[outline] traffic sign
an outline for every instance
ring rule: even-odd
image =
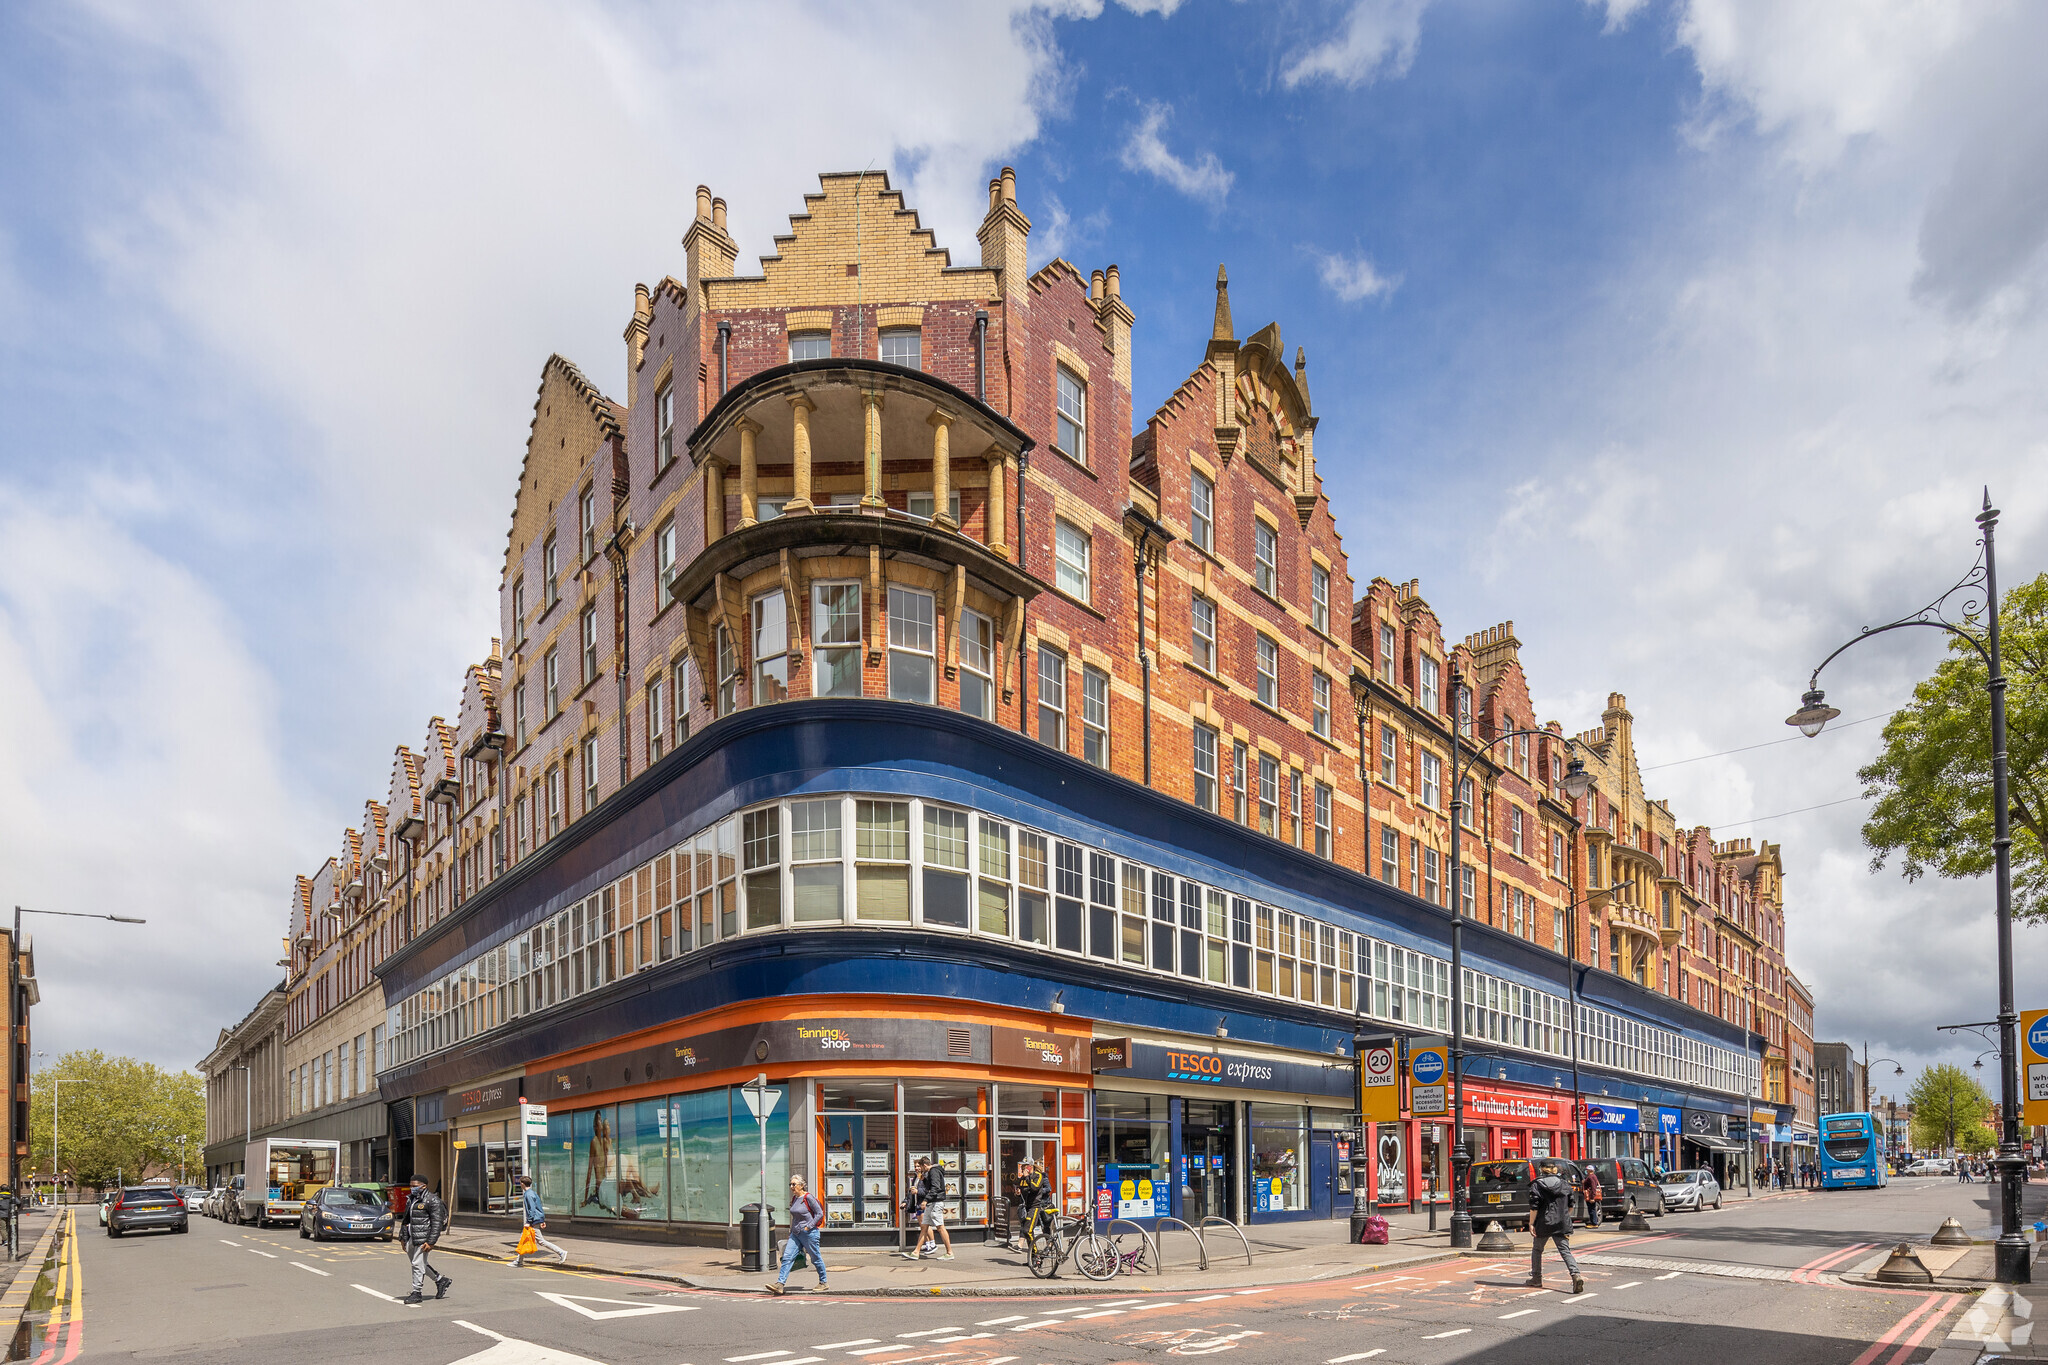
[[[1392,1038],[1358,1039],[1358,1108],[1363,1121],[1377,1123],[1398,1122],[1400,1115],[1400,1088],[1396,1045]]]
[[[775,1112],[781,1100],[781,1090],[750,1083],[740,1086],[742,1095],[750,1111],[758,1122]]]
[[[1449,1073],[1449,1050],[1440,1044],[1410,1048],[1408,1068],[1411,1081],[1409,1110],[1417,1117],[1436,1117],[1448,1114],[1449,1110],[1447,1078]]]
[[[2022,1011],[2020,1016],[2021,1058],[2023,1064],[2022,1083],[2024,1096],[2022,1121],[2027,1128],[2048,1123],[2048,1009]]]

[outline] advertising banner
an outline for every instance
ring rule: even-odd
[[[1478,1086],[1468,1082],[1465,1088],[1465,1116],[1468,1121],[1506,1126],[1564,1127],[1569,1125],[1571,1105],[1567,1097],[1511,1092]]]
[[[1683,1115],[1681,1110],[1668,1107],[1659,1107],[1658,1112],[1659,1133],[1668,1136],[1676,1136],[1682,1131]]]
[[[1601,1100],[1587,1102],[1585,1127],[1590,1130],[1635,1133],[1641,1131],[1640,1113],[1636,1106]]]
[[[1724,1121],[1725,1116],[1717,1112],[1686,1109],[1682,1111],[1682,1132],[1692,1136],[1727,1136]]]
[[[1377,1131],[1377,1183],[1378,1199],[1381,1204],[1402,1205],[1410,1202],[1406,1184],[1406,1158],[1403,1128],[1399,1125],[1383,1125]]]

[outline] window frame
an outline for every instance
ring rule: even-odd
[[[1037,697],[1036,738],[1061,752],[1067,752],[1068,684],[1069,659],[1065,652],[1041,640],[1037,648]],[[1048,739],[1045,733],[1049,720],[1057,732],[1057,739]]]
[[[790,364],[807,360],[830,359],[832,352],[832,335],[830,329],[807,328],[787,333],[787,353]],[[822,355],[798,355],[800,342],[805,350],[811,349],[810,343],[822,341]]]
[[[1066,518],[1056,516],[1054,529],[1055,585],[1059,592],[1084,604],[1092,603],[1092,537]],[[1078,579],[1078,590],[1069,586],[1069,577]],[[1078,548],[1078,568],[1073,558],[1074,548]]]
[[[1054,392],[1055,438],[1054,448],[1085,468],[1090,467],[1087,452],[1087,413],[1088,381],[1064,364],[1056,362]],[[1073,407],[1069,408],[1069,385],[1075,396]],[[1070,441],[1075,448],[1069,448]]]
[[[1331,682],[1328,675],[1315,669],[1312,673],[1312,709],[1311,726],[1313,733],[1326,740],[1331,739]]]
[[[751,704],[759,705],[788,700],[790,683],[789,608],[786,594],[779,586],[757,594],[747,602],[748,622],[751,640],[749,667],[749,689]],[[772,623],[768,618],[771,602],[780,603],[780,623]],[[780,695],[768,695],[769,683],[779,685]],[[774,671],[777,665],[782,669],[779,678]],[[773,632],[769,628],[771,624],[777,625]],[[767,645],[778,646],[768,650]]]
[[[877,340],[877,358],[885,363],[895,364],[908,369],[923,371],[923,366],[921,326],[893,326],[878,329]],[[888,354],[892,342],[902,343],[907,337],[909,341],[912,360],[909,364],[899,358],[893,358]]]
[[[1279,651],[1277,642],[1262,632],[1257,632],[1255,652],[1256,685],[1255,694],[1262,705],[1274,709],[1278,709],[1279,671]]]
[[[886,695],[891,700],[930,705],[937,701],[938,648],[937,601],[935,593],[892,582],[886,585],[886,611],[888,636],[886,646]],[[923,696],[898,695],[898,659],[903,661],[905,683],[913,682],[912,671],[921,665],[924,683]],[[923,605],[923,617],[898,612],[899,601],[907,608]],[[899,642],[899,623],[903,628],[903,639]],[[917,634],[921,628],[923,643],[918,643]]]
[[[1190,542],[1203,553],[1213,555],[1215,542],[1215,482],[1198,470],[1191,470],[1189,502],[1190,506]]]
[[[811,680],[813,697],[858,697],[864,695],[864,668],[861,656],[864,647],[865,615],[864,585],[857,579],[816,579],[810,584]],[[844,656],[852,658],[852,690],[821,690],[821,686],[834,677]],[[831,626],[851,621],[853,631],[852,640],[827,638]],[[853,609],[850,613],[843,610],[844,602],[837,597],[828,605],[825,595],[829,589],[836,593],[850,590]]]
[[[1279,531],[1262,517],[1254,516],[1254,585],[1257,590],[1268,597],[1279,598],[1279,579],[1278,565]]]
[[[654,408],[657,433],[657,474],[665,471],[675,460],[674,381],[671,375],[657,389]]]
[[[1332,576],[1330,569],[1319,562],[1311,562],[1311,627],[1320,633],[1328,635],[1330,628],[1330,599]]]
[[[1111,713],[1111,678],[1106,671],[1094,665],[1084,663],[1082,670],[1082,760],[1105,770],[1111,766],[1110,727]]]
[[[1217,672],[1218,655],[1216,636],[1216,607],[1213,601],[1199,592],[1190,590],[1190,653],[1195,667],[1214,676]]]

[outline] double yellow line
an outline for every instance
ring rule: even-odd
[[[78,1357],[83,1345],[82,1268],[78,1247],[76,1206],[67,1206],[54,1300],[43,1349],[36,1358],[38,1365],[67,1365]],[[70,1330],[70,1339],[60,1354],[57,1345],[67,1326]]]

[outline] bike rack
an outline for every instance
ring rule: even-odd
[[[1204,1218],[1198,1227],[1205,1229],[1213,1225],[1228,1228],[1239,1236],[1244,1248],[1248,1266],[1253,1264],[1252,1253],[1248,1242],[1239,1226],[1229,1220],[1213,1215]]]
[[[1199,1269],[1206,1271],[1209,1267],[1205,1243],[1198,1229],[1182,1220],[1170,1217],[1162,1217],[1157,1220],[1159,1235],[1155,1236],[1156,1264],[1162,1274],[1164,1269],[1163,1252],[1163,1235],[1167,1224],[1171,1223],[1181,1226],[1193,1236],[1198,1248],[1199,1262]]]
[[[1158,1244],[1155,1238],[1138,1223],[1132,1219],[1116,1218],[1108,1222],[1106,1235],[1113,1237],[1115,1228],[1120,1224],[1137,1233],[1151,1251],[1155,1275],[1160,1273],[1160,1256]]]

